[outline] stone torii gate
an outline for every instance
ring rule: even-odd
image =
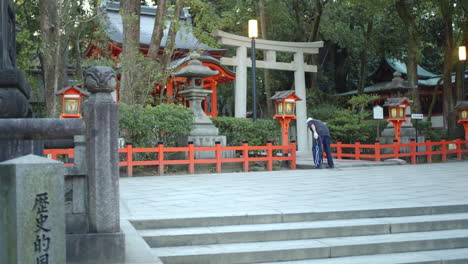
[[[317,65],[309,65],[304,62],[304,54],[318,54],[319,48],[323,47],[323,41],[311,42],[290,42],[256,39],[256,48],[262,50],[266,50],[266,60],[262,61],[256,59],[256,67],[260,68],[290,71],[294,71],[295,85],[295,94],[303,100],[297,102],[296,108],[297,116],[297,141],[298,151],[303,152],[311,152],[310,147],[311,143],[308,139],[306,121],[307,117],[305,79],[305,72],[317,72]],[[236,47],[236,56],[231,58],[223,57],[220,59],[222,64],[236,67],[235,96],[235,117],[245,117],[247,105],[247,67],[251,67],[252,63],[251,59],[247,57],[247,48],[251,48],[251,39],[246,37],[232,34],[218,30],[214,35],[220,38],[221,45]],[[276,52],[287,52],[294,53],[294,59],[291,63],[276,62]]]

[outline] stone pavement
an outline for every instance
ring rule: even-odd
[[[144,242],[136,236],[134,230],[127,220],[134,219],[168,219],[172,218],[287,213],[335,211],[424,206],[468,204],[468,161],[447,163],[392,166],[351,167],[317,170],[313,169],[305,170],[239,173],[209,174],[121,178],[120,184],[122,229],[127,235],[127,247],[128,263],[158,263],[149,261],[150,255],[146,255]]]

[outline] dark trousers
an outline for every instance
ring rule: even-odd
[[[321,168],[321,167],[323,160],[323,152],[324,150],[327,156],[327,162],[329,167],[332,168],[334,167],[333,158],[331,153],[331,149],[330,147],[331,141],[329,136],[320,136],[316,139],[313,139],[312,154],[313,154],[314,164],[316,168]]]

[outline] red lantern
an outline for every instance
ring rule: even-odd
[[[459,123],[463,124],[465,132],[465,140],[468,140],[468,101],[459,101],[454,108],[458,110],[458,114],[459,118],[458,123]]]
[[[290,120],[298,118],[296,116],[296,102],[302,100],[293,92],[295,91],[287,90],[285,91],[280,91],[276,92],[274,96],[270,99],[274,100],[275,106],[275,115],[273,118],[279,120],[281,125],[282,131],[282,145],[289,145],[289,134],[288,136]]]
[[[400,133],[401,125],[405,122],[407,121],[405,116],[406,108],[410,105],[410,101],[405,97],[401,97],[399,98],[389,98],[385,103],[383,106],[388,106],[388,110],[389,114],[388,122],[392,122],[394,126],[395,134],[395,138],[399,143],[400,141]]]
[[[83,96],[89,96],[89,93],[83,90],[73,86],[69,86],[55,93],[62,96],[62,112],[59,118],[82,118],[81,111],[81,105]]]

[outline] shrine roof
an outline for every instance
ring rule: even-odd
[[[179,17],[181,26],[176,36],[176,48],[188,50],[203,49],[208,51],[225,50],[223,49],[217,49],[200,42],[193,34],[191,22],[191,16],[189,13],[189,8],[185,8]],[[110,2],[106,9],[106,14],[107,22],[106,33],[111,40],[118,43],[123,43],[123,27],[121,14],[119,13],[120,9],[120,4],[116,2]],[[150,45],[154,24],[157,7],[142,6],[140,18],[140,45],[148,47]],[[164,34],[161,43],[161,47],[165,47],[168,37],[168,33],[171,22],[167,19],[165,22]]]
[[[395,71],[401,72],[402,74],[406,75],[407,73],[407,68],[405,63],[399,60],[391,58],[386,58],[385,60],[391,68]],[[433,78],[441,76],[430,72],[423,68],[419,65],[417,65],[417,73],[418,77],[423,78]]]
[[[88,91],[77,87],[78,86],[70,85],[54,93],[57,95],[59,95],[72,88],[75,89],[82,94],[86,96],[88,96],[91,94]]]
[[[203,54],[197,59],[203,62],[207,62],[212,63],[219,66],[223,71],[232,76],[235,76],[235,73],[228,68],[224,65],[221,64],[220,60],[217,59],[207,54]],[[182,58],[172,61],[170,65],[171,68],[176,69],[180,67],[189,61],[190,61],[190,56],[187,56]]]
[[[468,109],[468,101],[460,101],[455,105],[455,109]]]
[[[383,106],[398,106],[404,103],[409,105],[410,101],[407,97],[397,97],[395,98],[388,98],[386,102],[385,102]]]
[[[293,90],[284,90],[282,91],[278,91],[269,99],[273,100],[284,99],[293,94],[295,94],[295,91]],[[296,98],[300,100],[301,100],[300,98],[295,95]]]
[[[408,81],[404,80],[400,75],[400,78],[395,78],[391,80],[393,81],[387,82],[381,82],[364,88],[364,93],[377,93],[385,91],[396,90],[403,90],[412,89],[412,88]],[[436,86],[438,81],[443,76],[437,76],[437,77],[425,79],[418,79],[418,86],[425,86],[427,87]],[[356,90],[355,90],[338,94],[336,95],[340,96],[344,96],[357,95],[358,91]],[[456,77],[454,72],[451,77],[451,82],[456,84]],[[465,74],[465,78],[468,78],[468,74]],[[441,85],[443,84],[443,80],[441,80]]]

